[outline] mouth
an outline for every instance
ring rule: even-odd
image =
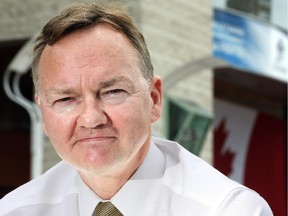
[[[97,145],[109,143],[113,142],[116,138],[112,136],[98,136],[96,137],[88,137],[82,138],[76,141],[76,143],[80,144],[95,145],[93,144]]]

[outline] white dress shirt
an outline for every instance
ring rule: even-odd
[[[230,180],[205,162],[192,154],[176,143],[158,138],[153,138],[149,151],[144,161],[132,177],[131,177],[110,201],[126,216],[217,216],[269,216],[273,215],[268,205],[263,198],[253,191],[235,182]],[[16,216],[20,215],[39,216],[59,216],[63,215],[76,216],[91,216],[96,206],[101,200],[83,181],[75,169],[64,162],[60,162],[40,177],[27,183],[10,193],[0,200],[0,216]]]

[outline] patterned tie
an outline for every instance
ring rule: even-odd
[[[123,216],[123,214],[110,202],[100,202],[96,207],[94,212],[93,215],[94,216]]]

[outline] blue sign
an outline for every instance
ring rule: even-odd
[[[288,70],[288,45],[287,32],[269,24],[241,14],[237,14],[226,10],[214,9],[213,32],[213,55],[227,61],[231,65],[248,71],[270,77],[287,82]]]

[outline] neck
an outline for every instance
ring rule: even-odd
[[[88,177],[88,175],[81,175],[82,178],[85,183],[101,198],[105,200],[110,200],[120,189],[128,180],[130,178],[120,177],[113,177],[91,176]]]

